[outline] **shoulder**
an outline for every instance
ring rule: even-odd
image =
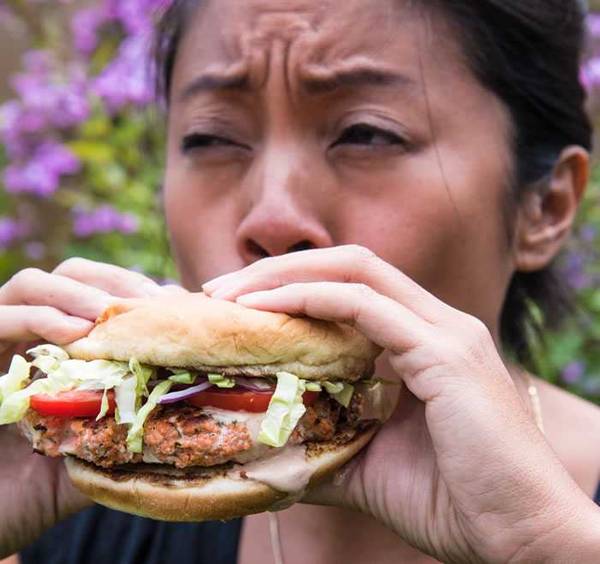
[[[564,465],[581,488],[591,497],[595,494],[600,478],[600,408],[593,404],[544,381],[535,379],[539,392],[545,431],[547,439]]]

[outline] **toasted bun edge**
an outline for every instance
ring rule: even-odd
[[[164,481],[154,476],[150,479],[132,472],[130,477],[120,475],[119,479],[112,479],[110,470],[101,469],[73,457],[66,457],[65,463],[69,475],[74,485],[83,493],[96,502],[111,508],[144,517],[165,521],[196,522],[212,520],[225,520],[282,508],[298,500],[297,496],[276,490],[263,483],[249,479],[243,480],[219,469],[211,477],[193,481],[165,476]],[[380,426],[373,424],[356,435],[352,441],[342,445],[329,445],[317,453],[306,457],[312,471],[308,489],[330,476],[359,452],[371,439]]]

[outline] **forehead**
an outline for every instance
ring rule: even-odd
[[[265,81],[272,53],[280,52],[293,73],[306,69],[316,72],[345,65],[367,66],[375,61],[380,68],[386,68],[417,77],[421,60],[426,57],[440,63],[440,68],[464,71],[461,53],[448,27],[441,20],[412,7],[414,2],[406,0],[274,0],[210,0],[203,3],[191,18],[178,52],[173,83],[175,88],[183,80],[209,72],[221,76],[251,74],[250,79],[259,85]]]

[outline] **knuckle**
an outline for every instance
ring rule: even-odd
[[[88,266],[91,261],[80,257],[72,257],[64,261],[55,268],[53,272],[56,274],[65,274],[79,272],[87,266]]]
[[[489,335],[489,331],[487,327],[483,321],[476,317],[468,314],[465,318],[465,323],[472,337],[477,340],[481,340],[486,339]]]
[[[367,248],[360,245],[353,245],[355,244],[345,246],[345,251],[347,254],[347,260],[349,267],[349,275],[346,281],[348,281],[364,279],[366,273],[370,272],[378,266],[380,259],[374,252]]]
[[[489,330],[483,321],[474,316],[466,315],[463,321],[463,347],[466,354],[475,357],[481,355],[484,351],[489,350],[490,345],[493,346],[493,339]]]
[[[32,285],[39,281],[41,276],[47,273],[39,269],[30,267],[22,270],[15,274],[9,281],[7,285],[12,288],[16,287],[20,288]]]
[[[374,252],[367,248],[363,246],[355,244],[345,246],[346,251],[350,254],[353,259],[359,261],[370,262],[377,258],[377,256]]]
[[[356,294],[360,300],[366,300],[371,299],[373,295],[373,290],[366,284],[360,283],[354,285]]]
[[[32,295],[38,294],[43,292],[45,288],[42,277],[49,275],[46,272],[40,269],[30,267],[22,270],[13,275],[4,285],[0,287],[0,303],[6,303],[16,305],[28,302]]]

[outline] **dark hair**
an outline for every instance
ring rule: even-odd
[[[579,79],[580,66],[585,37],[584,12],[580,0],[418,0],[415,4],[442,13],[456,30],[470,68],[484,86],[497,95],[508,109],[512,117],[514,158],[513,188],[511,196],[512,210],[527,191],[544,187],[563,149],[571,144],[591,149],[592,129],[585,110],[585,92]],[[568,287],[554,264],[540,271],[528,273],[516,272],[511,281],[502,311],[501,334],[503,344],[522,361],[529,361],[532,332],[541,335],[543,328],[556,327],[569,310],[570,298]],[[201,0],[175,0],[159,22],[156,41],[157,89],[162,100],[168,103],[172,74],[178,47],[192,12],[201,4]]]

